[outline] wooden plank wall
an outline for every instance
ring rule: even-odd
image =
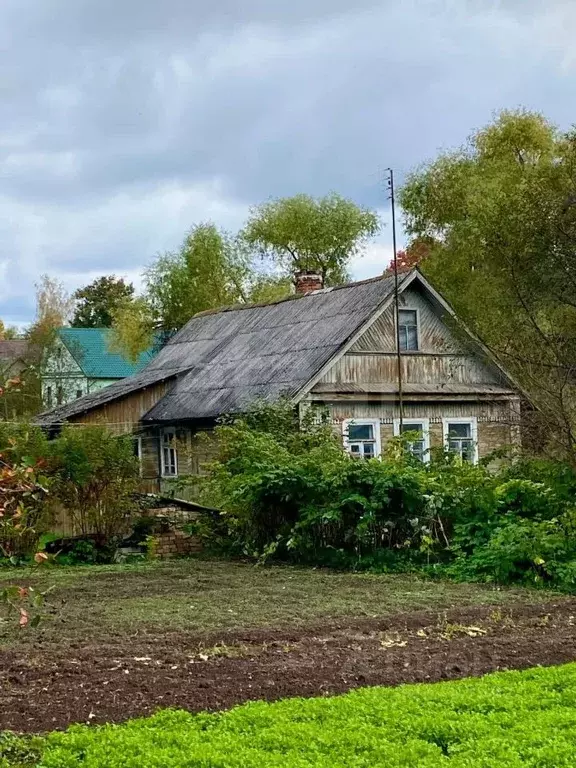
[[[133,432],[139,423],[141,418],[168,390],[172,386],[172,382],[168,381],[156,384],[128,395],[70,419],[72,423],[96,424],[105,425],[115,434],[124,434]]]
[[[480,459],[500,447],[520,444],[520,402],[518,398],[509,400],[480,402],[406,403],[404,407],[404,417],[406,421],[419,418],[428,418],[430,422],[430,441],[432,447],[441,447],[443,439],[442,419],[447,418],[476,418],[478,430],[478,448]],[[342,421],[350,418],[379,420],[383,447],[393,436],[393,423],[400,416],[397,406],[392,403],[360,402],[343,401],[326,403],[337,434],[342,435]]]
[[[428,352],[462,354],[466,354],[466,350],[463,344],[449,327],[449,321],[438,315],[431,303],[420,291],[414,288],[407,288],[400,296],[400,306],[407,309],[414,309],[418,310],[419,332],[419,347],[421,352]],[[395,311],[393,306],[384,312],[351,348],[350,352],[378,351],[391,353],[395,351]]]
[[[467,383],[497,384],[501,383],[495,372],[491,371],[477,358],[465,355],[439,354],[418,354],[402,353],[402,378],[405,383],[424,384]],[[397,381],[397,355],[388,353],[350,353],[343,356],[322,378],[319,383],[392,383]]]

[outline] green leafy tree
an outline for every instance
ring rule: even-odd
[[[142,353],[153,345],[155,340],[155,321],[150,304],[146,297],[141,296],[123,301],[116,307],[113,317],[112,332],[109,341],[110,351],[120,354],[132,362],[136,362]]]
[[[485,340],[530,395],[546,428],[546,448],[576,461],[576,343],[576,180],[576,132],[561,133],[539,114],[519,111],[502,113],[488,126],[475,132],[464,147],[444,155],[410,175],[400,193],[407,231],[413,238],[426,238],[432,248],[421,266],[452,303],[460,316]]]
[[[133,296],[135,287],[130,283],[126,283],[123,278],[117,278],[113,275],[99,277],[88,285],[77,290],[73,295],[76,304],[72,321],[72,326],[89,328],[108,327],[112,326],[114,314],[120,304]]]
[[[4,341],[13,340],[19,338],[20,334],[19,329],[15,326],[6,326],[2,320],[0,320],[0,341],[6,340]]]
[[[290,295],[292,291],[292,281],[289,277],[260,274],[256,274],[250,282],[248,290],[248,295],[249,303],[264,303],[276,301],[284,298]]]
[[[243,241],[217,229],[213,223],[203,223],[194,227],[186,237],[179,251],[161,255],[145,272],[145,293],[143,297],[130,298],[120,303],[114,312],[113,335],[110,347],[134,360],[152,343],[155,337],[166,338],[179,329],[196,313],[232,304],[274,300],[290,293],[290,283],[284,277],[257,272],[253,267],[251,255]]]
[[[303,194],[270,201],[253,209],[242,234],[244,240],[252,248],[256,249],[289,277],[297,271],[310,271],[320,273],[326,285],[333,285],[345,281],[351,258],[359,254],[366,242],[379,231],[379,222],[376,214],[336,194],[332,194],[318,199]]]
[[[145,272],[147,295],[157,327],[169,333],[178,330],[197,312],[229,304],[247,301],[246,283],[251,271],[250,260],[246,252],[236,240],[210,223],[203,223],[195,226],[185,238],[179,251],[160,256]]]

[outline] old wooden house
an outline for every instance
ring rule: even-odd
[[[163,490],[164,483],[181,473],[198,472],[202,458],[191,449],[197,433],[211,427],[220,415],[244,410],[251,402],[288,396],[300,408],[315,402],[326,407],[345,449],[358,458],[378,457],[391,437],[401,431],[419,432],[411,450],[426,462],[433,447],[443,445],[473,463],[500,447],[519,443],[519,393],[510,378],[477,338],[465,330],[448,304],[416,268],[400,277],[397,303],[394,278],[386,276],[323,290],[309,274],[301,279],[295,296],[268,304],[234,307],[201,313],[190,320],[141,372],[39,417],[42,424],[53,428],[64,422],[105,424],[117,433],[132,433],[141,462],[143,485],[149,491]]]

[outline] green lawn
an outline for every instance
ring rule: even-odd
[[[39,767],[46,768],[175,768],[305,768],[436,768],[444,765],[451,768],[568,768],[574,766],[576,751],[576,664],[566,666],[495,674],[483,678],[444,683],[407,686],[395,689],[367,688],[334,698],[292,699],[272,704],[250,703],[221,714],[196,716],[177,711],[164,711],[151,718],[135,720],[119,726],[89,727],[81,726],[49,736],[41,750],[43,754]]]
[[[305,625],[327,618],[376,617],[417,610],[440,610],[471,605],[509,605],[520,602],[540,602],[552,595],[524,589],[496,589],[489,586],[424,580],[411,575],[380,575],[339,573],[318,569],[287,567],[262,567],[234,562],[192,559],[167,562],[155,562],[131,565],[48,568],[39,571],[32,581],[39,587],[54,586],[49,599],[50,615],[37,632],[26,635],[26,641],[37,638],[60,643],[67,640],[104,637],[142,630],[188,630],[198,632],[269,626],[280,627]],[[0,631],[0,642],[23,641],[23,633],[5,622]],[[1,570],[0,586],[10,582],[20,583],[23,577],[21,570]]]

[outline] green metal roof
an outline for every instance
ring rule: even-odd
[[[109,342],[111,330],[107,328],[61,328],[56,332],[87,378],[124,378],[139,372],[155,355],[158,349],[152,347],[141,354],[138,360],[134,363],[120,355],[109,350]]]

